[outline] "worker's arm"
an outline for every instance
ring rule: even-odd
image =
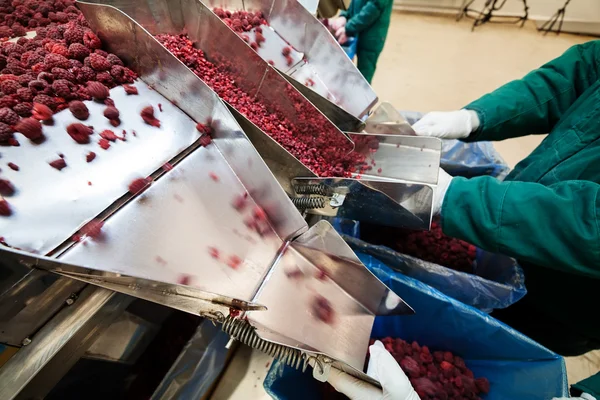
[[[386,1],[382,0],[367,0],[366,4],[362,7],[358,13],[346,17],[347,21],[345,26],[346,36],[355,36],[372,25],[385,10],[386,5]]]
[[[588,378],[573,385],[574,388],[581,391],[581,392],[586,393],[593,396],[597,399],[600,399],[600,372]]]
[[[447,235],[463,239],[491,252],[501,253],[538,265],[600,278],[600,185],[589,181],[564,181],[548,186],[537,183],[523,182],[503,182],[487,176],[469,179],[454,177],[446,192],[441,209],[442,229]]]
[[[470,141],[500,140],[532,134],[548,134],[560,118],[584,91],[599,78],[600,41],[596,40],[572,47],[561,56],[531,72],[522,79],[513,81],[469,104],[464,108],[477,112],[480,122],[479,128],[463,140]]]

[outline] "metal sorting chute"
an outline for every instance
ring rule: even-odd
[[[0,265],[3,270],[39,269],[195,314],[222,324],[222,329],[239,341],[262,350],[297,367],[313,364],[315,378],[326,379],[330,367],[340,368],[367,381],[378,384],[361,372],[375,315],[413,314],[412,308],[370,273],[327,221],[322,221],[309,228],[229,111],[217,95],[149,34],[144,28],[115,7],[78,2],[92,29],[103,39],[108,48],[139,73],[140,79],[136,83],[141,95],[125,99],[122,86],[111,90],[111,96],[121,111],[122,130],[136,128],[141,150],[112,148],[97,157],[106,163],[74,163],[60,173],[45,165],[33,182],[24,182],[10,204],[16,204],[13,217],[0,219],[4,240],[21,251],[0,245]],[[63,128],[72,118],[69,111],[55,114],[55,132],[43,146],[22,145],[22,167],[38,168],[41,151],[55,152],[67,142],[54,143],[54,137],[67,137]],[[161,102],[163,112],[156,112],[162,127],[139,126],[140,99],[152,103]],[[104,220],[103,234],[98,238],[75,241],[69,238],[92,217]],[[154,183],[140,195],[127,193],[128,173],[133,167],[139,175],[152,177]],[[213,130],[213,145],[201,147],[195,123],[209,121]],[[31,214],[52,225],[34,231],[20,220]],[[268,221],[259,231],[249,227],[248,218],[256,218],[257,210],[264,210]],[[84,145],[63,150],[67,161],[87,150]],[[316,317],[320,313],[321,299],[327,299],[327,323]],[[81,185],[95,189],[84,196]],[[97,131],[108,121],[98,121],[94,124]],[[46,197],[47,202],[40,201],[52,191],[58,198]],[[99,180],[82,185],[92,175]],[[134,166],[145,159],[141,169]],[[244,198],[243,207],[235,201]],[[136,142],[128,140],[123,146]]]
[[[317,180],[332,181],[327,177],[318,177],[273,139],[230,105],[231,111],[294,204],[302,211],[331,216],[341,216],[416,229],[429,229],[433,197],[433,187],[437,182],[441,150],[441,140],[433,138],[404,137],[393,135],[394,131],[378,128],[377,135],[360,133],[345,133],[357,143],[376,141],[379,145],[368,147],[364,146],[355,149],[364,153],[367,161],[372,167],[371,172],[355,173],[351,179],[336,180],[336,199],[318,197],[311,191],[320,190],[315,187],[304,193],[293,183],[296,178],[311,178]],[[126,13],[153,34],[167,33],[172,34],[187,33],[197,47],[204,51],[210,59],[225,63],[239,72],[236,83],[250,93],[259,96],[278,107],[293,122],[297,117],[296,105],[300,103],[307,107],[313,107],[315,115],[320,114],[317,101],[313,106],[309,100],[322,97],[314,91],[307,99],[274,68],[270,65],[222,21],[204,4],[197,0],[185,0],[169,1],[163,0],[134,2],[130,0],[112,0],[110,4]],[[342,135],[341,131],[324,114],[321,135]],[[325,29],[309,13],[305,26],[320,26],[315,32]],[[403,133],[413,132],[409,125],[395,118],[395,126],[403,125]],[[334,53],[346,57],[344,62],[349,61],[337,44]],[[280,9],[279,1],[269,5],[269,10]],[[294,1],[300,13],[306,13],[302,6]],[[370,126],[387,126],[376,120]],[[360,74],[350,62],[354,74]],[[278,15],[272,11],[264,15]],[[288,36],[296,31],[290,28]],[[365,103],[367,110],[373,104]],[[327,37],[332,36],[325,30]],[[375,112],[376,117],[381,113]]]

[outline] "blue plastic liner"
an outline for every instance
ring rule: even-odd
[[[347,41],[344,45],[341,46],[342,48],[351,60],[353,60],[356,54],[357,50],[357,37],[349,37]]]
[[[448,350],[464,358],[467,366],[473,371],[476,377],[486,377],[490,382],[490,392],[484,399],[489,400],[532,400],[566,396],[568,388],[565,364],[563,358],[486,314],[451,298],[419,281],[395,272],[379,261],[368,255],[357,253],[362,262],[376,275],[415,309],[416,315],[376,318],[372,334],[376,338],[391,336],[411,341],[415,340],[433,350]],[[265,390],[276,400],[322,399],[322,384],[313,379],[310,369],[304,374],[275,361],[264,381]]]
[[[339,221],[333,224],[336,229],[340,226],[346,226],[346,232],[342,231],[344,239],[354,250],[373,256],[393,269],[427,284],[449,296],[462,302],[486,312],[490,312],[494,309],[505,308],[518,301],[527,293],[523,271],[514,259],[503,255],[495,254],[478,249],[473,274],[456,271],[440,265],[397,252],[385,246],[370,244],[351,235],[349,228],[355,221],[343,222]],[[358,225],[354,229],[359,230]]]

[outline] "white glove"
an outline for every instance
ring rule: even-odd
[[[334,18],[329,18],[328,23],[331,28],[334,32],[337,32],[340,28],[345,26],[347,19],[344,17],[338,17]]]
[[[554,398],[551,400],[596,400],[596,398],[595,397],[591,395],[586,393],[582,393],[581,396],[582,397],[571,397],[567,398],[563,397],[559,398]]]
[[[436,137],[446,139],[459,139],[468,137],[473,132],[479,128],[480,122],[476,112],[463,109],[463,110],[447,112],[430,112],[412,126],[418,136],[425,136]]]
[[[380,341],[376,341],[370,348],[370,358],[367,371],[367,374],[380,382],[383,390],[378,389],[368,383],[362,381],[334,368],[330,369],[328,381],[337,391],[343,393],[352,400],[420,400],[407,377],[391,354],[388,352]]]
[[[438,175],[438,182],[433,194],[433,210],[432,208],[433,215],[438,215],[440,214],[445,195],[451,182],[453,177],[441,168],[439,168]]]

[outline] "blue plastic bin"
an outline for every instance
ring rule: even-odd
[[[476,377],[487,377],[490,382],[490,391],[485,400],[548,400],[554,397],[566,396],[568,389],[565,364],[563,358],[486,314],[451,298],[436,290],[416,280],[395,272],[371,256],[357,253],[365,265],[415,309],[416,314],[411,316],[377,317],[371,336],[378,338],[389,336],[402,338],[409,341],[415,340],[433,350],[449,350],[465,359],[467,366],[472,369]],[[312,378],[310,369],[305,374],[276,362],[272,366],[264,382],[264,387],[273,398],[282,400],[313,399],[323,399],[321,384]]]

